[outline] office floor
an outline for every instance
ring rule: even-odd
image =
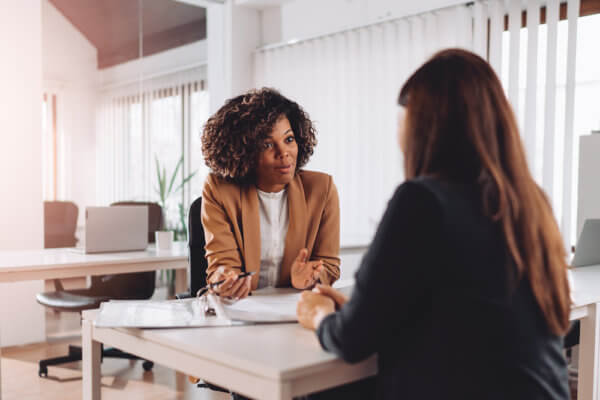
[[[82,399],[81,384],[81,366],[80,362],[67,364],[59,367],[49,367],[49,378],[38,378],[38,360],[66,354],[68,344],[80,345],[79,314],[57,313],[46,311],[48,342],[23,346],[6,347],[2,349],[2,400],[9,400],[78,400]],[[138,399],[187,400],[216,400],[231,399],[228,395],[197,388],[187,381],[187,377],[177,373],[171,369],[156,364],[151,372],[144,372],[140,361],[105,359],[102,365],[102,396],[103,400]],[[84,279],[64,282],[65,288],[82,287],[86,284]],[[160,297],[166,295],[159,290],[156,295]],[[53,285],[49,283],[46,290],[53,290]]]

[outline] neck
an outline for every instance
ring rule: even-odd
[[[264,192],[271,193],[275,193],[284,190],[287,185],[285,184],[272,184],[260,182],[257,182],[256,187],[260,190]]]

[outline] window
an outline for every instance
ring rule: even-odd
[[[185,176],[195,172],[194,177],[184,186],[183,190],[167,199],[165,210],[167,228],[181,230],[186,227],[181,223],[180,204],[186,213],[191,201],[201,195],[202,187],[208,171],[201,154],[200,134],[209,112],[208,93],[202,80],[195,80],[167,85],[162,82],[145,82],[146,89],[134,94],[123,94],[106,93],[99,112],[98,147],[98,177],[100,204],[123,200],[148,201],[159,202],[156,161],[160,164],[161,173],[165,170],[168,183],[179,161],[183,156],[183,163],[173,184],[173,189],[180,185]]]

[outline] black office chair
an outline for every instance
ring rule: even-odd
[[[177,299],[182,299],[195,296],[199,289],[203,287],[206,283],[206,272],[208,265],[206,258],[204,229],[201,220],[201,210],[202,198],[200,197],[193,201],[189,209],[188,218],[188,237],[189,259],[188,281],[190,286],[190,292],[182,293],[176,295]],[[196,387],[205,388],[221,392],[229,393],[229,390],[220,387],[203,381],[198,381]]]
[[[40,293],[36,296],[38,303],[57,311],[80,312],[84,310],[98,308],[102,302],[112,299],[144,300],[152,297],[155,289],[156,271],[99,276],[92,277],[90,288],[70,290],[65,290],[59,280],[54,280],[55,291]],[[157,203],[137,202],[118,202],[110,205],[115,206],[146,205],[149,211],[148,238],[150,243],[154,243],[154,232],[162,227],[163,215],[161,207]],[[67,356],[40,360],[38,373],[39,377],[48,377],[48,366],[57,365],[82,360],[81,347],[69,345]],[[128,359],[141,359],[137,356],[112,348],[102,348],[102,358],[106,357]],[[153,369],[154,362],[146,360],[142,364],[145,371]]]
[[[180,299],[188,298],[196,295],[197,291],[206,284],[206,272],[208,265],[206,258],[204,229],[201,220],[201,210],[202,198],[198,197],[190,206],[188,216],[188,237],[189,259],[188,281],[190,286],[190,291],[186,293],[181,293],[175,296]]]

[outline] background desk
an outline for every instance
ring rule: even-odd
[[[55,279],[85,276],[140,272],[164,269],[176,269],[176,291],[187,291],[187,278],[188,254],[187,243],[177,241],[170,250],[163,250],[157,251],[153,246],[144,251],[92,254],[82,254],[66,249],[47,249],[23,251],[0,251],[0,282]],[[1,398],[1,371],[0,373],[0,400]]]
[[[600,266],[593,266],[576,268],[569,271],[569,275],[571,283],[573,303],[571,313],[571,320],[580,320],[581,325],[580,336],[579,361],[578,392],[578,399],[587,399],[600,400],[599,383],[600,363]]]

